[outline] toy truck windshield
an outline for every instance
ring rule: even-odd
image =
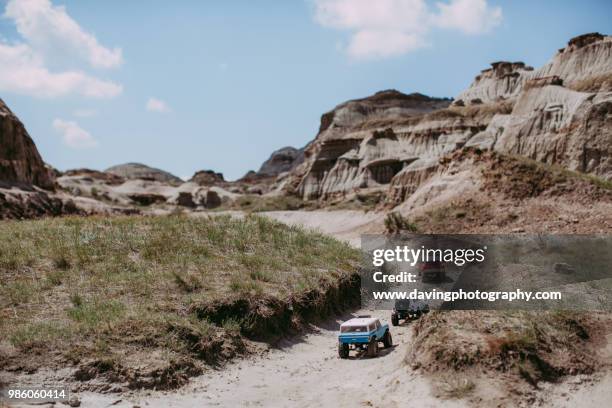
[[[363,325],[359,325],[361,326],[342,326],[341,329],[341,333],[365,332],[369,332],[370,331],[367,326]]]

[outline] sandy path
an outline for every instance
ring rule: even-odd
[[[279,211],[265,212],[261,214],[289,225],[299,225],[331,235],[340,240],[344,240],[357,248],[360,244],[360,236],[363,234],[374,234],[383,232],[384,213],[376,212],[368,212],[344,210],[332,211],[318,210],[320,211]]]
[[[313,332],[284,342],[261,357],[254,357],[238,361],[219,371],[211,371],[195,379],[181,390],[169,393],[153,392],[124,397],[114,407],[194,407],[311,407],[315,406],[346,407],[370,406],[379,407],[403,407],[408,404],[420,407],[438,407],[441,402],[431,394],[429,382],[408,368],[403,362],[411,336],[411,325],[391,328],[395,347],[381,351],[377,359],[358,356],[343,360],[337,357],[337,330],[340,320],[332,319],[323,325],[313,326]],[[82,407],[105,407],[118,400],[118,396],[81,393]],[[359,311],[379,317],[387,323],[389,311],[372,312]],[[459,401],[444,401],[444,407],[464,407],[466,403]]]

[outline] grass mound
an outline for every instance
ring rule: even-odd
[[[612,189],[612,182],[602,179],[590,174],[576,172],[554,165],[548,165],[523,157],[488,153],[489,164],[483,174],[485,180],[483,189],[487,191],[497,191],[512,199],[520,200],[533,197],[544,196],[553,197],[575,193],[584,200],[598,200],[605,197],[609,199]]]
[[[458,372],[463,372],[472,368],[504,372],[522,379],[534,386],[543,381],[554,382],[562,376],[593,372],[598,365],[597,356],[591,348],[595,337],[602,337],[601,328],[609,325],[609,316],[572,312],[538,312],[464,311],[433,312],[421,319],[415,326],[415,337],[409,353],[406,357],[406,363],[431,373],[448,373],[449,369]]]
[[[226,216],[204,218],[170,216],[166,217],[62,218],[3,223],[0,233],[0,366],[19,372],[75,364],[75,379],[86,380],[98,377],[132,387],[172,388],[184,384],[187,378],[200,372],[205,364],[216,364],[248,350],[248,339],[254,337],[272,338],[295,328],[302,321],[343,308],[343,302],[359,300],[358,266],[361,254],[345,244],[323,235],[254,216],[237,219]]]

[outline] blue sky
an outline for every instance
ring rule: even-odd
[[[612,1],[379,0],[207,1],[124,1],[0,0],[0,96],[24,123],[46,161],[60,169],[83,167],[101,169],[128,161],[142,162],[187,178],[200,168],[222,171],[228,179],[236,179],[251,169],[257,169],[273,150],[288,145],[303,146],[315,136],[321,114],[348,99],[362,97],[387,88],[438,96],[453,96],[465,88],[479,71],[495,60],[520,60],[537,67],[544,63],[573,36],[592,31],[612,34]]]

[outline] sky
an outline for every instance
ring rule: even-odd
[[[475,76],[491,62],[501,60],[523,61],[538,68],[573,36],[596,31],[612,35],[612,2],[605,0],[508,1],[492,0],[267,0],[200,1],[48,0],[0,0],[0,97],[23,122],[45,161],[61,170],[84,167],[102,170],[118,163],[139,162],[166,170],[182,178],[189,178],[196,170],[211,169],[224,173],[226,179],[235,179],[258,167],[275,150],[285,146],[302,147],[315,137],[321,115],[346,100],[364,97],[386,88],[451,98],[468,86]]]

